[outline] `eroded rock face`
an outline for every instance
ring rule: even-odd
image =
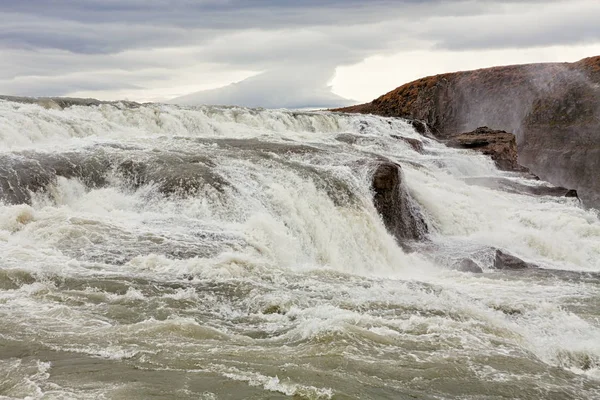
[[[394,163],[387,161],[381,161],[377,163],[372,180],[372,188],[374,192],[374,205],[381,216],[388,231],[395,236],[399,243],[408,240],[419,240],[424,239],[428,229],[419,207],[416,203],[410,196],[402,181],[403,177],[400,166]]]
[[[494,263],[494,268],[504,270],[512,270],[533,269],[540,268],[533,264],[524,261],[517,257],[507,253],[501,250],[496,250],[495,258]]]
[[[450,147],[472,149],[480,152],[491,157],[499,169],[510,171],[526,172],[527,169],[519,165],[518,161],[517,146],[514,134],[499,130],[493,130],[487,127],[480,127],[473,131],[456,135],[446,143]]]
[[[516,135],[520,164],[528,168],[539,177],[556,185],[576,189],[584,203],[594,206],[600,206],[600,181],[596,175],[600,167],[600,56],[583,59],[575,63],[550,63],[507,66],[444,74],[423,78],[406,84],[378,98],[370,103],[344,108],[336,111],[367,113],[391,117],[399,117],[426,121],[433,134],[442,139],[483,126],[505,130]]]

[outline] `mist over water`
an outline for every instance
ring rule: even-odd
[[[600,223],[597,210],[583,208],[577,199],[528,195],[502,190],[492,183],[503,180],[526,186],[547,185],[496,169],[490,159],[465,150],[450,149],[419,134],[404,120],[363,116],[218,107],[189,108],[156,104],[133,108],[114,104],[58,110],[0,100],[0,178],[3,200],[0,204],[0,396],[7,398],[186,398],[221,399],[271,398],[574,399],[600,398]],[[384,157],[402,165],[403,181],[430,229],[425,242],[409,244],[415,251],[404,250],[387,231],[372,202],[373,161]],[[540,270],[502,271],[492,269],[496,247],[545,268]],[[485,271],[481,274],[454,271],[451,266],[468,256]],[[421,140],[425,150],[420,154],[401,137]]]

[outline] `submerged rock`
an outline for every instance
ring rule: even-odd
[[[228,183],[214,171],[209,160],[201,156],[194,156],[164,154],[141,161],[137,160],[125,160],[117,166],[116,170],[127,182],[135,188],[149,184],[154,184],[159,192],[166,195],[192,195],[197,193],[207,185],[220,192]]]
[[[463,272],[481,273],[484,271],[483,270],[476,262],[469,258],[465,258],[455,263],[452,268],[455,270]]]
[[[102,152],[93,153],[83,152],[79,153],[73,152],[59,154],[49,153],[24,152],[0,157],[0,200],[10,204],[31,204],[33,193],[39,193],[47,191],[51,185],[55,184],[59,177],[70,179],[77,178],[85,185],[93,188],[102,186],[106,184],[105,176],[110,166],[107,156]]]
[[[518,160],[516,139],[514,134],[499,130],[493,130],[487,127],[480,127],[473,131],[460,134],[454,137],[446,143],[447,146],[456,148],[473,149],[491,157],[499,169],[510,171],[527,172],[527,169],[519,165]]]
[[[399,165],[388,161],[380,161],[377,165],[372,180],[372,188],[374,192],[374,205],[381,216],[388,231],[395,236],[400,243],[407,240],[417,240],[424,239],[427,232],[428,228],[419,207],[409,194],[403,183],[403,174]]]
[[[395,135],[391,135],[392,138],[398,139],[403,141],[412,147],[415,151],[419,153],[423,153],[424,151],[423,141],[417,139],[404,137],[402,136]]]
[[[515,256],[498,249],[496,252],[494,262],[494,269],[510,270],[533,269],[540,268],[533,264],[526,262],[519,258]]]
[[[578,198],[577,191],[572,189],[568,189],[563,187],[558,187],[547,184],[541,185],[530,185],[506,178],[502,177],[469,177],[464,179],[465,183],[478,185],[508,192],[534,196],[570,197]]]

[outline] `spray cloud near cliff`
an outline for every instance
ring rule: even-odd
[[[472,71],[456,74],[444,92],[439,92],[442,99],[452,105],[443,110],[447,119],[445,128],[448,134],[471,130],[484,125],[514,133],[517,137],[519,152],[519,161],[541,177],[556,184],[576,188],[588,205],[598,205],[600,199],[597,181],[589,171],[596,171],[600,166],[600,90],[598,86],[600,75],[600,58],[596,57],[582,60],[576,63],[560,63],[519,65]]]

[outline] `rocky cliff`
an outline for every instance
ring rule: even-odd
[[[596,176],[600,168],[600,55],[572,63],[556,63],[517,65],[443,74],[425,78],[406,84],[376,99],[370,103],[345,108],[338,111],[366,113],[423,120],[428,124],[435,135],[442,139],[483,126],[515,133],[519,150],[519,162],[544,179],[558,185],[575,188],[586,203],[600,208],[600,180]]]

